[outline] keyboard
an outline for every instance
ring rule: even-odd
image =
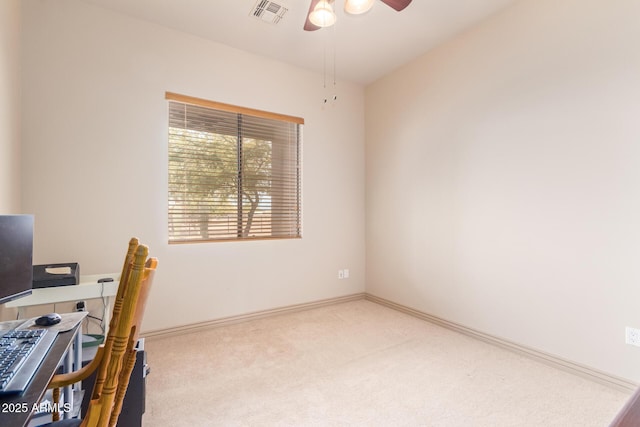
[[[0,395],[22,393],[27,387],[54,342],[58,331],[46,329],[29,329],[27,330],[11,330],[0,337]]]

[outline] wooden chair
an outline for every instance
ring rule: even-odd
[[[98,348],[95,358],[85,367],[70,373],[55,375],[48,386],[54,390],[54,402],[59,401],[60,388],[82,381],[96,371],[96,378],[88,410],[83,419],[69,419],[60,421],[58,412],[53,414],[53,422],[45,425],[49,427],[98,427],[115,426],[122,407],[123,400],[136,359],[135,347],[147,297],[157,265],[157,258],[148,258],[148,248],[140,244],[136,238],[131,238],[125,259],[107,336],[103,345]]]

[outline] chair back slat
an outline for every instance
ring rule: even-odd
[[[137,351],[136,351],[135,347],[137,340],[133,338],[134,333],[133,332],[129,341],[124,355],[122,368],[119,376],[115,398],[109,421],[109,427],[115,427],[119,416],[121,412],[124,399],[133,369],[136,362]]]
[[[113,345],[111,351],[111,356],[107,365],[107,372],[101,393],[99,397],[102,403],[101,408],[100,425],[108,425],[111,413],[115,400],[118,381],[123,364],[123,360],[129,338],[131,334],[131,329],[141,288],[141,284],[144,277],[144,268],[148,254],[148,248],[143,245],[139,245],[137,249],[131,269],[127,287],[123,294],[123,304],[119,319],[114,328],[113,335]]]
[[[136,353],[135,347],[147,298],[157,265],[157,259],[148,257],[148,248],[140,243],[135,239],[131,239],[122,273],[114,307],[114,311],[104,348],[105,353],[97,370],[97,377],[88,410],[81,425],[87,427],[100,427],[115,426],[122,407],[122,402],[127,389],[131,372],[135,363]]]
[[[134,237],[130,239],[127,252],[124,261],[120,277],[120,281],[116,295],[114,299],[111,319],[110,320],[108,332],[104,344],[105,350],[104,357],[109,358],[111,354],[111,350],[113,345],[115,327],[119,321],[125,294],[129,284],[131,269],[133,264],[135,253],[139,245],[139,240]],[[97,398],[101,393],[107,373],[106,369],[109,361],[103,361],[98,371],[92,394],[92,399]]]

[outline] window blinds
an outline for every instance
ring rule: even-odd
[[[301,237],[301,131],[302,119],[167,93],[166,97],[169,101],[169,243],[198,241]]]

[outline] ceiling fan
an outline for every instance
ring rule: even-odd
[[[333,5],[335,0],[311,0],[310,6],[304,26],[304,31],[314,31],[324,27],[332,26],[336,20],[336,16],[333,10]],[[362,14],[370,10],[376,0],[344,0],[344,9],[346,13],[355,15]],[[384,3],[397,11],[401,11],[409,5],[412,0],[380,0]]]

